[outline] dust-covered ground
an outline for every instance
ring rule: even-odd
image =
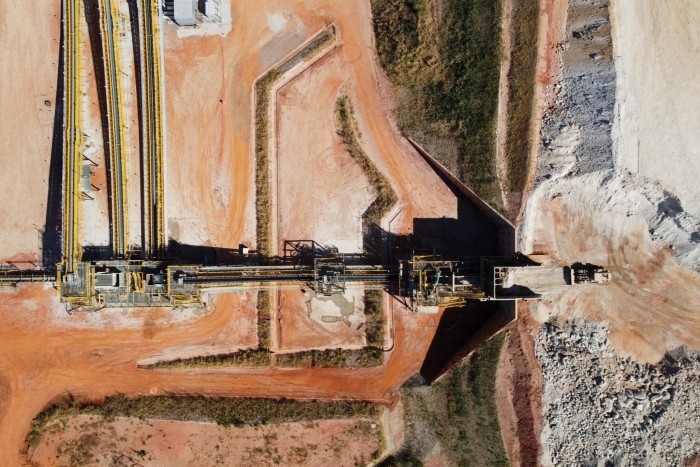
[[[554,68],[552,99],[543,117],[532,191],[519,228],[520,250],[552,264],[565,265],[580,261],[606,266],[612,273],[611,284],[574,286],[527,307],[531,325],[519,335],[534,336],[537,360],[526,388],[541,386],[542,422],[529,427],[539,438],[538,461],[547,464],[678,465],[700,451],[697,420],[698,352],[700,348],[700,248],[697,242],[700,224],[685,196],[664,183],[664,176],[648,178],[642,170],[631,172],[621,151],[629,151],[629,133],[617,131],[629,124],[630,115],[620,117],[617,99],[639,89],[631,73],[621,76],[618,71],[629,62],[616,63],[612,50],[632,50],[664,77],[672,73],[674,59],[655,61],[656,49],[645,50],[636,36],[614,35],[626,43],[614,47],[608,1],[570,0],[558,42],[551,47],[559,66]],[[639,138],[639,153],[671,170],[683,170],[694,149],[655,152],[652,138]],[[654,9],[647,5],[628,21],[642,21]],[[675,114],[665,114],[660,106],[657,118],[670,125]],[[672,18],[682,14],[683,4],[675,4]],[[673,22],[692,36],[685,21]],[[685,41],[679,55],[685,54],[693,43]],[[522,418],[533,405],[515,412]],[[686,37],[685,32],[677,30],[674,37]],[[664,93],[673,94],[674,90],[668,86]]]
[[[618,164],[631,172],[659,182],[662,186],[676,197],[683,210],[696,218],[700,217],[700,191],[696,187],[700,176],[700,82],[697,78],[700,71],[700,34],[697,26],[700,21],[700,3],[693,0],[681,0],[668,4],[651,0],[612,0],[611,5],[611,20],[617,77],[616,153]]]

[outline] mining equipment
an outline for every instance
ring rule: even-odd
[[[596,283],[601,284],[610,282],[613,275],[602,267],[590,264],[579,264],[581,263],[572,265],[570,272],[570,280],[572,284]]]
[[[570,269],[533,267],[518,256],[442,257],[431,251],[392,251],[393,258],[380,264],[361,255],[344,255],[336,248],[309,240],[288,240],[284,242],[283,257],[274,260],[259,258],[244,245],[240,245],[239,256],[244,264],[210,266],[179,263],[166,255],[163,125],[161,6],[159,0],[140,0],[137,4],[140,45],[140,75],[144,219],[144,243],[140,254],[127,248],[127,174],[125,158],[122,75],[119,53],[118,9],[116,0],[99,0],[99,5],[106,86],[104,90],[107,105],[110,177],[112,259],[84,262],[80,238],[82,157],[81,152],[80,18],[83,3],[79,0],[62,0],[65,68],[63,155],[63,255],[55,270],[21,270],[11,265],[0,268],[0,288],[28,282],[53,282],[67,310],[98,310],[105,307],[160,307],[203,306],[203,293],[306,285],[322,296],[341,294],[351,287],[384,289],[417,313],[437,313],[440,308],[460,306],[471,300],[515,300],[541,297],[543,293],[573,284],[602,283],[610,280],[610,272],[592,265],[576,265]],[[508,222],[459,182],[454,181],[470,200],[483,207],[491,218]],[[514,251],[513,227],[508,223],[508,232],[499,231],[499,239],[509,246],[498,251]],[[192,0],[179,0],[174,3],[190,12]]]

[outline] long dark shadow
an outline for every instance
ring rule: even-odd
[[[100,27],[101,21],[98,6],[98,2],[93,0],[84,0],[84,7],[90,43],[91,52],[100,113],[104,154],[104,162],[107,174],[108,212],[108,216],[110,224],[109,232],[109,248],[113,250],[114,241],[111,223],[114,216],[112,205],[112,201],[113,194],[111,189],[113,176],[110,164],[110,155],[112,150],[109,135],[109,124],[107,102],[104,63],[104,59],[102,55],[102,37]]]
[[[143,90],[141,63],[141,33],[139,23],[141,20],[138,9],[137,0],[127,0],[129,11],[132,40],[133,55],[136,80],[137,111],[139,134],[139,153],[142,155],[139,158],[139,167],[141,179],[140,192],[141,211],[142,213],[141,232],[143,257],[147,257],[146,244],[147,233],[149,228],[144,219],[147,207],[147,203],[145,189],[145,163],[144,130],[142,88]]]

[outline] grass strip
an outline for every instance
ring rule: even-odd
[[[389,181],[379,170],[362,148],[359,142],[357,126],[354,116],[354,110],[347,96],[340,96],[336,102],[337,132],[349,154],[361,168],[363,172],[368,179],[371,187],[376,196],[374,200],[362,215],[365,232],[371,224],[379,224],[383,216],[391,210],[398,198]]]
[[[123,395],[116,395],[107,398],[103,404],[83,404],[69,401],[61,406],[53,405],[41,412],[32,422],[30,431],[26,439],[30,446],[37,446],[45,429],[58,423],[64,424],[71,418],[80,414],[97,415],[112,421],[115,417],[137,417],[143,419],[160,419],[210,422],[225,426],[238,426],[335,419],[378,417],[379,411],[376,405],[368,402],[354,401],[299,401],[284,399],[244,398],[217,398],[166,396],[142,396],[130,398]]]
[[[315,368],[329,367],[334,368],[366,368],[379,366],[383,364],[383,353],[382,349],[375,347],[366,347],[359,349],[342,349],[338,348],[319,350],[315,349],[292,353],[276,354],[276,359],[278,367]]]
[[[270,311],[271,303],[271,291],[267,290],[259,290],[257,294],[257,309],[258,315],[257,328],[258,348],[262,350],[269,350],[271,342],[271,315]]]
[[[142,368],[166,369],[178,369],[208,367],[227,367],[231,366],[244,367],[265,367],[270,365],[270,353],[268,349],[262,348],[256,348],[252,349],[244,349],[231,353],[215,355],[198,356],[158,362],[148,365],[143,365]]]
[[[529,155],[531,144],[529,133],[531,123],[535,86],[537,55],[537,51],[539,12],[539,0],[519,0],[514,2],[512,18],[512,40],[510,69],[508,75],[509,86],[508,109],[508,119],[506,149],[508,181],[506,186],[509,192],[522,192],[526,185],[529,168]]]
[[[364,293],[364,313],[366,318],[365,331],[367,346],[372,347],[383,348],[384,344],[384,323],[383,292],[379,290],[366,290]]]
[[[308,45],[284,62],[270,70],[255,83],[255,151],[256,215],[256,236],[258,252],[262,259],[271,257],[273,249],[272,228],[272,214],[271,209],[272,201],[270,178],[269,143],[269,113],[272,87],[281,76],[302,61],[310,61],[336,40],[335,27],[329,24],[311,40]]]

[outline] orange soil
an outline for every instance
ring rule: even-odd
[[[529,330],[535,327],[529,314],[528,303],[523,301],[520,305],[520,319],[512,325],[506,336],[499,359],[496,376],[496,397],[501,431],[511,463],[514,467],[537,465],[540,451],[539,436],[542,424],[541,397],[543,381],[540,367],[534,352],[533,337]]]
[[[374,420],[325,420],[238,428],[219,426],[209,423],[121,418],[108,422],[99,417],[82,415],[70,419],[65,427],[45,434],[36,449],[31,449],[28,459],[36,465],[69,465],[71,455],[90,453],[94,456],[91,460],[99,465],[110,464],[115,458],[133,463],[174,467],[180,466],[225,464],[230,465],[274,465],[280,462],[285,465],[322,466],[326,465],[349,466],[368,463],[379,449],[380,425]],[[96,442],[80,446],[81,437],[95,435]]]
[[[629,355],[641,362],[657,362],[669,348],[684,345],[700,350],[700,276],[679,265],[669,249],[660,247],[651,241],[646,223],[638,217],[621,218],[620,213],[606,214],[590,212],[590,208],[557,199],[544,201],[538,219],[538,234],[543,248],[564,265],[579,261],[605,265],[613,274],[611,284],[572,287],[552,302],[542,302],[533,307],[533,315],[540,320],[556,315],[563,319],[582,319],[607,322],[610,330],[609,340],[624,355]]]
[[[77,328],[71,325],[81,317],[64,315],[64,326],[57,325],[55,319],[56,295],[53,289],[26,285],[15,292],[3,292],[3,304],[0,308],[0,433],[0,456],[9,466],[19,463],[19,452],[32,418],[47,404],[59,395],[70,393],[82,398],[97,399],[119,392],[129,394],[195,394],[241,396],[309,398],[350,398],[389,402],[395,389],[409,376],[419,369],[435,330],[426,324],[440,317],[414,315],[400,309],[395,312],[395,346],[385,367],[369,369],[284,369],[237,369],[182,371],[175,372],[138,370],[135,361],[161,353],[165,349],[203,345],[210,343],[237,317],[235,305],[187,322],[172,325],[162,324],[149,315],[144,316],[141,327],[136,329],[119,329],[106,325],[101,328]],[[178,313],[165,310],[152,310],[152,314]],[[25,310],[23,315],[16,310]]]
[[[0,239],[0,260],[37,261],[41,255],[40,231],[45,223],[49,168],[54,120],[59,57],[60,19],[61,2],[43,2],[28,8],[25,3],[3,2],[0,6],[0,41],[3,45],[0,60],[3,65],[3,75],[0,81],[0,112],[2,120],[0,127],[0,168],[0,221],[2,228]],[[51,107],[45,106],[44,100],[50,101]]]
[[[457,199],[406,142],[393,129],[383,108],[377,82],[382,78],[374,53],[369,1],[341,2],[334,0],[263,0],[255,2],[232,2],[234,29],[226,36],[178,38],[173,24],[164,26],[166,85],[166,205],[170,236],[185,243],[228,247],[254,239],[253,157],[251,144],[252,86],[256,77],[332,19],[343,42],[337,51],[338,73],[353,103],[367,153],[394,185],[401,203],[402,214],[391,227],[393,231],[409,232],[414,217],[456,217]],[[237,319],[235,299],[231,307],[216,310],[185,322],[168,323],[167,315],[177,316],[180,310],[141,310],[134,314],[142,316],[138,329],[101,323],[85,325],[86,318],[57,314],[56,291],[50,287],[30,286],[1,294],[0,319],[0,458],[8,465],[20,463],[19,452],[32,418],[56,396],[67,393],[95,400],[120,391],[127,394],[162,393],[311,398],[352,398],[389,402],[395,389],[420,367],[435,329],[427,324],[440,316],[417,316],[400,309],[394,312],[394,346],[385,367],[368,369],[231,369],[176,372],[138,370],[135,362],[171,349],[208,345]],[[10,178],[24,182],[3,184],[3,233],[3,256],[36,250],[32,224],[43,225],[46,179],[28,180],[26,174],[38,167],[46,173],[52,127],[52,111],[43,110],[44,95],[53,100],[60,24],[57,3],[48,11],[39,11],[5,5],[0,10],[5,25],[0,37],[17,46],[4,49],[9,56],[3,61],[17,67],[1,85],[4,109],[14,118],[4,126],[3,167]],[[272,32],[266,15],[279,11],[288,19],[287,30]],[[308,110],[327,115],[329,105]],[[299,139],[314,138],[314,134],[299,134]]]
[[[315,297],[313,291],[306,289],[304,293],[299,290],[285,290],[278,293],[279,309],[278,313],[279,325],[279,337],[276,348],[282,351],[315,348],[361,348],[365,343],[363,304],[363,289],[349,289],[341,296],[334,296],[333,299]],[[323,316],[335,317],[339,320],[335,322],[323,322]],[[333,303],[338,300],[344,307],[343,311]]]

